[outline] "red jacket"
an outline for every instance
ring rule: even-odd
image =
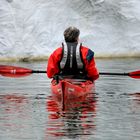
[[[99,77],[99,73],[96,67],[95,60],[94,61],[94,56],[90,54],[94,53],[89,49],[87,47],[81,46],[81,51],[82,57],[85,67],[86,73],[87,71],[87,75],[91,80],[95,80]],[[61,60],[62,56],[62,47],[61,47],[57,49],[51,54],[51,56],[49,58],[47,68],[47,75],[50,79],[51,78],[56,74],[58,74],[60,70],[59,69],[59,64]],[[92,53],[89,53],[90,52]]]

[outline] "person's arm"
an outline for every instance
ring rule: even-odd
[[[99,78],[99,73],[96,66],[95,62],[94,57],[90,60],[91,61],[87,63],[86,68],[87,72],[87,76],[93,80],[94,81]]]
[[[85,66],[85,69],[87,73],[87,75],[90,79],[94,81],[99,78],[99,73],[97,68],[96,65],[94,57],[94,52],[91,50],[85,47],[84,46],[82,51],[83,53],[83,58]]]
[[[62,48],[59,48],[55,50],[51,55],[48,60],[47,70],[47,74],[48,78],[53,78],[54,75],[58,73],[59,73],[59,64],[61,57],[62,52]]]

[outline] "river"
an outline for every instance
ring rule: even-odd
[[[32,74],[26,77],[16,78],[11,78],[0,76],[0,140],[59,140],[101,140],[140,140],[140,79],[133,79],[127,76],[102,76],[95,82],[96,92],[91,94],[92,96],[77,109],[71,109],[70,111],[64,112],[59,109],[54,100],[51,93],[50,84],[51,80],[46,77],[46,74]],[[96,59],[97,65],[100,72],[129,72],[134,71],[140,69],[140,59]],[[16,62],[10,63],[6,62],[1,64],[17,66],[39,70],[45,70],[47,62],[32,62],[26,63]]]

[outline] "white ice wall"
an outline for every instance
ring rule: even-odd
[[[63,32],[65,28],[72,25],[78,27],[81,31],[81,41],[84,45],[88,46],[95,51],[95,55],[103,57],[112,56],[140,56],[140,0],[21,0],[0,0],[0,59],[15,58],[33,57],[48,56],[54,49],[60,45],[63,40]]]

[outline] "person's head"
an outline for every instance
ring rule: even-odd
[[[79,37],[80,33],[80,30],[75,27],[71,27],[73,26],[69,27],[64,31],[64,38],[66,42],[78,42]]]

